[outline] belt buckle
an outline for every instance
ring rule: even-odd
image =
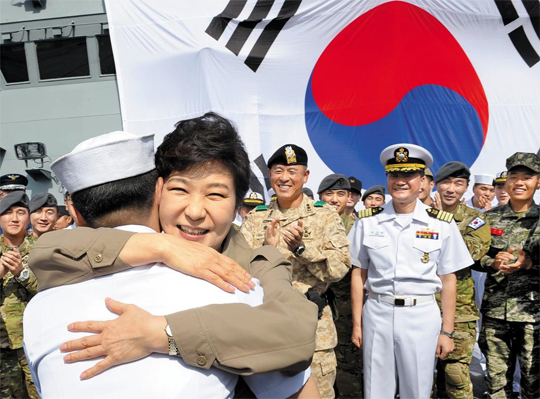
[[[405,306],[405,298],[394,298],[394,306],[397,306],[401,307]]]

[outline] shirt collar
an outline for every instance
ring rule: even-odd
[[[419,199],[417,199],[415,208],[413,212],[412,218],[415,220],[425,224],[429,223],[430,217],[426,211],[429,207],[421,202]],[[393,200],[390,200],[387,204],[383,205],[383,210],[378,216],[380,221],[392,220],[396,218],[397,214],[394,209],[393,204]]]

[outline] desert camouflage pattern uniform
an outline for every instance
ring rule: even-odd
[[[29,279],[20,283],[10,271],[0,280],[0,376],[0,398],[39,398],[33,382],[23,349],[23,313],[27,303],[37,292],[37,281],[31,270]],[[32,235],[27,235],[24,241],[18,248],[21,255],[24,268],[28,269],[28,257],[30,249],[36,239]],[[6,246],[2,235],[0,239],[0,250],[2,254],[13,249]]]
[[[278,248],[285,258],[293,264],[293,286],[304,294],[312,287],[321,294],[325,293],[331,283],[338,281],[346,275],[351,266],[349,244],[342,221],[335,209],[322,201],[315,202],[303,194],[303,201],[299,207],[292,209],[280,210],[277,202],[272,202],[267,206],[259,206],[249,213],[240,230],[248,243],[253,248],[261,246],[264,242],[266,229],[275,218],[280,217],[279,229],[284,229],[301,219],[303,223],[304,232],[303,243],[306,248],[302,256],[296,257],[288,248],[284,241],[280,240]],[[311,368],[314,377],[323,398],[335,398],[333,386],[336,376],[336,358],[334,350],[337,344],[337,334],[330,307],[326,306],[318,323],[315,352]]]
[[[473,386],[470,377],[469,367],[471,363],[476,335],[476,324],[479,317],[479,311],[475,299],[474,282],[471,275],[471,267],[456,271],[457,285],[457,291],[455,321],[454,327],[455,335],[454,341],[455,349],[444,361],[439,360],[437,366],[438,371],[437,378],[437,397],[442,398],[446,397],[453,398],[473,398]],[[490,226],[483,217],[483,213],[460,203],[452,213],[473,260],[477,261],[485,255],[489,249],[491,240]],[[436,293],[436,299],[441,309],[440,293]]]
[[[521,394],[524,399],[540,397],[540,385],[539,376],[540,372],[539,345],[540,333],[540,268],[537,255],[531,257],[534,266],[528,270],[519,270],[511,274],[504,274],[491,267],[498,252],[514,248],[523,248],[526,243],[534,248],[540,238],[538,223],[540,215],[540,209],[534,202],[528,211],[516,214],[510,206],[511,200],[508,204],[494,209],[484,214],[491,225],[492,239],[490,250],[478,263],[487,273],[482,309],[483,321],[479,344],[487,360],[488,382],[488,398],[507,398],[512,394],[512,383],[516,356],[518,357],[521,369]]]

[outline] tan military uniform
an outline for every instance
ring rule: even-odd
[[[341,217],[342,221],[344,225],[346,234],[348,235],[353,226],[357,219],[355,214],[353,213],[352,213],[349,215],[343,214]]]
[[[30,272],[29,278],[21,283],[10,271],[0,281],[0,356],[1,364],[0,372],[1,380],[0,389],[1,397],[22,397],[39,398],[32,380],[23,349],[23,313],[27,303],[37,291],[37,283],[34,274]],[[27,235],[22,244],[18,247],[22,260],[24,268],[28,269],[28,256],[35,239],[32,235]],[[0,238],[0,250],[2,254],[12,249],[5,245],[3,234]]]
[[[304,294],[312,287],[317,290],[320,294],[324,294],[332,282],[338,281],[345,276],[351,266],[348,240],[340,217],[334,208],[321,201],[315,202],[303,194],[303,201],[298,208],[284,210],[280,209],[276,201],[267,206],[258,207],[249,213],[241,228],[241,232],[251,247],[255,248],[264,244],[266,230],[274,218],[280,218],[280,229],[286,228],[299,220],[303,222],[304,233],[303,240],[306,249],[302,255],[297,257],[290,251],[284,241],[280,240],[278,248],[282,255],[293,264],[293,286]],[[318,323],[315,354],[312,365],[312,372],[316,380],[322,398],[334,398],[334,393],[333,387],[336,375],[336,360],[334,349],[337,344],[337,334],[330,307],[326,306]]]
[[[476,322],[479,318],[479,311],[475,299],[474,282],[471,275],[471,267],[467,267],[456,272],[457,284],[455,322],[454,326],[455,336],[454,340],[455,348],[444,361],[439,361],[437,367],[439,371],[437,378],[438,393],[439,397],[445,397],[444,390],[450,399],[473,398],[473,386],[471,381],[469,368],[476,339]],[[489,249],[491,240],[490,226],[481,212],[460,203],[452,213],[473,260],[477,261],[485,255]],[[435,295],[440,308],[441,307],[440,292]]]
[[[223,254],[235,260],[254,277],[259,279],[264,290],[264,304],[257,307],[250,307],[243,304],[217,304],[180,312],[166,316],[183,360],[190,366],[207,369],[213,366],[236,374],[245,375],[273,370],[296,372],[304,370],[309,366],[314,351],[317,307],[291,287],[292,267],[276,249],[270,246],[252,250],[241,235],[232,227],[223,244]],[[94,229],[79,227],[72,230],[61,230],[43,235],[33,248],[29,263],[38,280],[39,291],[53,287],[85,281],[92,278],[114,273],[131,268],[118,258],[118,254],[133,233],[116,229]]]

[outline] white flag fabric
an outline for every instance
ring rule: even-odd
[[[433,172],[448,161],[459,160],[470,166],[473,174],[494,174],[505,169],[505,159],[516,151],[538,152],[540,144],[540,42],[538,1],[444,0],[377,1],[372,0],[105,0],[116,66],[124,130],[134,133],[155,133],[160,137],[171,131],[177,121],[214,111],[234,121],[248,149],[254,174],[252,189],[262,192],[269,188],[265,163],[276,149],[290,142],[301,146],[308,152],[311,177],[307,185],[315,191],[321,179],[331,173],[354,175],[367,187],[385,183],[384,170],[378,161],[381,150],[390,144],[408,142],[425,146],[434,156]]]

